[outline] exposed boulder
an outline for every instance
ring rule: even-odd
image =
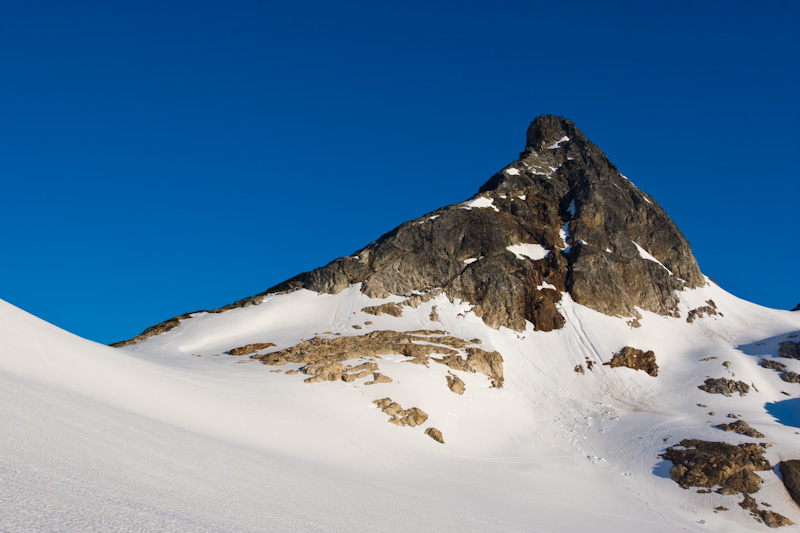
[[[228,351],[229,355],[237,356],[246,355],[254,353],[257,351],[265,349],[276,346],[274,343],[255,343],[239,347],[234,348]]]
[[[761,359],[761,366],[766,369],[771,369],[783,372],[787,372],[787,368],[785,364],[778,361],[771,360],[767,359]]]
[[[401,426],[406,426],[414,427],[420,425],[426,421],[428,417],[426,413],[417,407],[413,407],[408,409],[404,409],[397,403],[392,401],[390,397],[373,401],[383,412],[390,416],[389,422]]]
[[[446,377],[448,386],[451,391],[457,394],[462,395],[465,391],[465,383],[459,377],[449,373]]]
[[[744,509],[749,511],[752,516],[758,521],[762,522],[766,525],[771,528],[793,525],[793,522],[784,516],[769,510],[760,509],[755,499],[748,494],[744,494],[743,500],[737,504]],[[770,505],[765,503],[763,504],[768,506]]]
[[[756,430],[743,420],[738,420],[728,424],[720,424],[713,427],[726,431],[733,432],[755,438],[764,438],[765,435]]]
[[[641,370],[654,377],[658,375],[658,366],[656,363],[654,351],[644,351],[627,346],[612,357],[610,361],[603,364],[613,367],[625,367],[637,370]]]
[[[711,394],[722,394],[726,396],[731,396],[731,394],[738,392],[739,396],[744,396],[749,392],[750,386],[742,381],[736,381],[724,378],[707,378],[703,385],[698,386],[698,388]]]
[[[739,493],[753,493],[758,491],[760,484],[763,480],[754,472],[769,470],[773,467],[763,455],[765,448],[759,444],[751,443],[736,445],[720,442],[684,439],[677,445],[668,448],[660,457],[673,462],[669,476],[684,489],[691,487],[717,488],[716,492],[727,495]]]
[[[401,317],[403,313],[402,308],[398,304],[393,302],[388,303],[377,306],[366,307],[362,309],[362,312],[369,314],[376,315],[388,314],[388,315],[396,317]]]
[[[442,435],[441,431],[435,428],[431,427],[425,430],[425,434],[429,436],[436,441],[440,443],[444,444],[443,436]]]

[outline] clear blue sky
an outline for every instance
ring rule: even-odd
[[[800,2],[511,2],[426,2],[126,1],[42,1],[0,3],[0,215],[1,233],[0,297],[76,334],[106,343],[130,337],[152,324],[185,312],[224,305],[355,250],[402,222],[467,197],[522,150],[528,123],[539,114],[570,117],[644,191],[654,196],[688,237],[703,271],[738,296],[772,307],[791,308],[800,301],[798,103]]]

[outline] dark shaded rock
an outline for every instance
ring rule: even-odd
[[[436,441],[440,443],[444,444],[444,442],[442,434],[438,429],[431,427],[425,430],[425,434],[429,436]]]
[[[765,435],[754,429],[746,422],[742,420],[738,420],[728,424],[720,424],[713,427],[726,431],[733,432],[755,438],[764,438]]]
[[[748,494],[744,494],[743,500],[737,504],[744,509],[749,511],[752,516],[758,521],[762,522],[770,528],[775,528],[783,526],[793,525],[793,522],[784,516],[769,510],[760,509],[755,499]],[[762,503],[766,506],[770,506],[768,503]]]
[[[716,492],[727,495],[739,493],[753,493],[758,491],[759,485],[763,480],[754,472],[768,470],[772,468],[768,460],[763,457],[764,449],[761,445],[753,443],[733,445],[727,443],[689,439],[684,439],[677,445],[668,448],[660,457],[673,462],[670,472],[670,477],[683,488],[696,487],[710,488],[718,486]]]
[[[180,319],[183,317],[175,317],[150,327],[143,331],[142,333],[131,339],[110,344],[111,347],[122,347],[137,343],[160,334],[168,331],[180,325]],[[189,314],[183,316],[188,318]]]
[[[743,396],[749,392],[750,386],[742,381],[736,381],[723,378],[707,378],[703,385],[698,386],[698,388],[711,394],[722,394],[726,396],[731,396],[732,393],[738,392],[740,396]]]
[[[274,343],[255,343],[231,349],[228,353],[235,356],[247,355],[253,353],[257,351],[276,346]]]
[[[778,464],[783,482],[789,493],[797,504],[800,505],[800,460],[785,460]]]
[[[796,342],[787,340],[780,343],[778,350],[778,355],[779,357],[795,359],[800,359],[800,345]]]
[[[792,371],[788,371],[780,374],[780,378],[784,381],[790,383],[800,383],[800,375]]]
[[[761,359],[761,366],[766,369],[771,369],[783,372],[787,372],[787,368],[785,364],[777,361],[765,359]]]
[[[654,352],[650,351],[645,352],[641,350],[626,346],[621,351],[614,355],[610,361],[603,364],[613,367],[626,367],[631,369],[644,371],[654,377],[658,375],[658,366],[656,363]]]
[[[245,299],[213,312],[260,303],[266,294],[287,292],[302,288],[321,293],[336,293],[358,282],[367,296],[383,298],[393,294],[410,298],[439,288],[450,298],[472,303],[474,312],[493,328],[505,326],[521,332],[530,321],[536,330],[549,331],[563,327],[564,319],[557,307],[562,291],[568,291],[574,301],[611,316],[640,317],[636,307],[663,315],[678,316],[677,290],[702,286],[706,284],[683,234],[657,203],[636,188],[570,120],[553,116],[540,116],[531,123],[521,158],[491,177],[472,200],[481,198],[483,207],[465,204],[452,205],[403,224],[353,254],[335,260],[321,268],[302,273],[254,297]],[[541,259],[520,258],[506,248],[519,244],[538,244],[550,252]]]
[[[800,303],[798,303],[798,305],[794,308],[790,311],[800,311]]]

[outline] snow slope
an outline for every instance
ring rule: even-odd
[[[332,296],[303,290],[267,298],[264,303],[219,314],[200,313],[169,332],[123,349],[112,349],[74,336],[0,301],[0,530],[230,531],[307,530],[407,531],[412,530],[471,531],[718,531],[766,529],[736,505],[741,496],[702,495],[679,488],[668,476],[669,466],[657,454],[684,438],[749,442],[753,439],[712,428],[733,412],[767,435],[770,462],[800,457],[796,428],[776,422],[764,405],[798,395],[800,385],[782,382],[776,372],[758,367],[759,359],[777,352],[777,343],[800,331],[800,314],[763,308],[738,299],[710,283],[705,288],[680,293],[682,318],[669,318],[642,312],[641,327],[633,329],[625,318],[605,316],[572,302],[565,293],[559,306],[568,321],[563,329],[551,332],[492,330],[470,311],[470,305],[439,296],[416,308],[404,307],[403,317],[364,315],[362,308],[400,299],[370,300],[356,286]],[[355,335],[382,330],[440,329],[465,339],[480,338],[484,349],[500,351],[504,359],[505,385],[494,389],[486,376],[451,370],[443,365],[412,365],[401,356],[384,356],[379,370],[394,381],[367,386],[362,381],[305,384],[303,374],[291,375],[225,351],[254,342],[273,342],[279,350],[315,336]],[[660,375],[600,365],[625,345],[655,351]],[[800,515],[774,472],[761,472],[765,482],[755,498],[798,523]],[[421,428],[397,427],[371,402],[383,397],[424,410],[430,417]],[[707,377],[730,377],[730,373],[758,389],[743,397],[711,395],[696,388]],[[712,298],[722,314],[686,323],[687,312]],[[458,375],[467,385],[462,397],[445,386],[448,371]],[[423,434],[428,426],[443,431],[444,446]],[[573,370],[589,361],[596,364],[582,375]],[[791,370],[800,371],[800,362],[782,359]],[[276,367],[283,371],[299,368],[298,364]],[[720,504],[731,510],[714,514]],[[430,319],[435,304],[439,320]]]

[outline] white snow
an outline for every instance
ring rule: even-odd
[[[670,275],[674,275],[670,269],[669,269],[662,263],[643,248],[639,244],[634,241],[632,241],[636,247],[641,258],[654,262],[658,264],[667,271]]]
[[[569,220],[562,227],[559,231],[559,235],[561,238],[564,244],[562,251],[567,252],[570,250],[571,246],[567,242],[569,235]]]
[[[505,172],[509,175],[518,175],[520,174],[518,169],[511,167],[513,168],[509,168],[505,169]]]
[[[556,149],[560,147],[561,143],[566,142],[567,142],[571,139],[567,136],[564,136],[561,138],[553,144],[549,146],[547,146],[547,149]]]
[[[471,258],[463,261],[463,263],[468,265],[473,263],[477,261],[479,259],[477,258]]]
[[[550,251],[540,244],[523,243],[525,244],[520,244],[508,246],[507,250],[511,251],[518,259],[523,259],[527,258],[533,260],[539,260],[547,257]]]
[[[557,307],[567,320],[563,329],[550,332],[488,328],[466,303],[440,295],[416,308],[404,307],[403,317],[365,315],[361,308],[403,298],[369,299],[357,284],[332,296],[303,290],[266,297],[262,304],[220,313],[199,313],[166,333],[120,350],[77,338],[0,300],[0,531],[415,531],[614,531],[625,532],[760,531],[764,528],[736,505],[741,495],[698,494],[680,488],[668,475],[669,465],[657,455],[684,438],[746,442],[749,438],[712,428],[733,411],[768,437],[770,462],[800,455],[796,428],[779,423],[764,407],[787,398],[779,373],[759,367],[760,358],[774,356],[779,342],[800,329],[800,313],[767,309],[741,300],[713,285],[677,292],[682,318],[664,317],[641,310],[641,328],[574,303],[566,292]],[[367,319],[371,330],[441,329],[456,337],[482,339],[481,348],[503,354],[505,387],[492,389],[485,376],[450,369],[441,364],[415,365],[389,354],[376,362],[393,383],[364,386],[363,381],[305,384],[302,376],[269,372],[298,368],[297,364],[275,368],[223,353],[234,346],[267,341],[282,349],[326,331],[354,336]],[[798,523],[800,515],[775,472],[766,470],[756,499]],[[624,345],[655,351],[660,375],[601,365]],[[421,428],[397,427],[371,401],[383,397],[424,410],[430,417]],[[696,388],[706,377],[731,376],[757,387],[745,397],[710,395]],[[687,323],[685,313],[712,298],[724,316]],[[467,383],[463,397],[445,387],[448,371]],[[440,428],[447,444],[438,444],[422,433],[428,427]],[[572,369],[588,359],[597,363],[582,376]],[[800,361],[782,360],[792,371],[800,371]],[[440,319],[435,325],[428,319],[434,304]],[[720,504],[732,511],[714,513]]]
[[[522,200],[526,200],[526,195],[519,195],[518,198]]]
[[[571,217],[574,217],[576,212],[576,207],[575,202],[576,201],[572,200],[569,205],[568,208],[568,212],[570,213]]]
[[[480,196],[473,200],[467,201],[462,204],[461,208],[469,210],[473,208],[491,208],[498,212],[499,210],[493,203],[493,199],[488,197]]]
[[[557,288],[553,285],[549,283],[545,280],[536,288],[540,290],[545,288],[550,289],[557,290]]]

